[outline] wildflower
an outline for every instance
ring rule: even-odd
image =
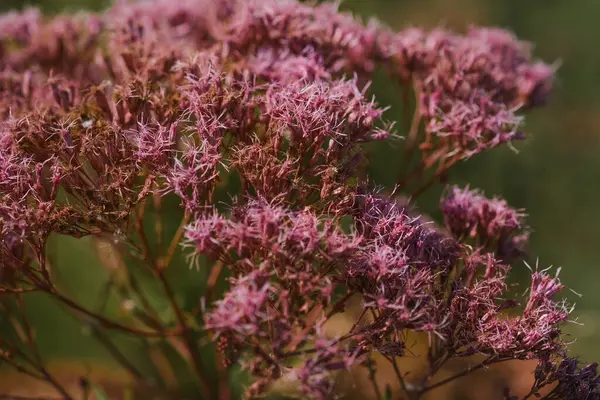
[[[565,357],[558,364],[552,365],[547,361],[543,362],[549,370],[541,383],[549,384],[558,383],[544,398],[551,400],[556,399],[571,398],[575,400],[586,399],[596,399],[600,398],[600,382],[597,371],[598,365],[596,362],[580,367],[576,359]]]
[[[331,4],[307,5],[294,1],[258,0],[160,0],[150,3],[119,3],[104,13],[42,19],[36,10],[0,17],[0,290],[21,286],[43,290],[66,306],[73,306],[47,271],[45,244],[50,235],[112,235],[127,244],[126,263],[132,251],[165,289],[180,326],[173,334],[144,300],[134,313],[157,332],[129,328],[74,304],[77,313],[132,334],[181,335],[205,398],[215,397],[201,371],[204,360],[198,359],[196,335],[214,338],[227,366],[238,361],[255,380],[245,395],[258,397],[283,376],[296,377],[305,396],[324,400],[335,392],[334,373],[358,365],[367,365],[374,351],[393,364],[408,352],[407,330],[427,335],[431,376],[447,358],[486,354],[488,360],[541,359],[536,384],[556,383],[551,399],[576,394],[582,398],[593,397],[597,390],[596,364],[578,370],[575,362],[550,363],[565,352],[560,330],[572,308],[556,298],[565,287],[545,271],[532,271],[530,291],[523,299],[510,297],[507,281],[511,263],[522,257],[527,237],[522,212],[473,190],[452,188],[441,202],[446,230],[405,202],[371,188],[364,143],[394,140],[393,124],[384,120],[385,110],[370,97],[368,82],[375,70],[385,69],[393,80],[418,96],[407,147],[421,151],[423,170],[411,176],[418,180],[435,165],[434,179],[443,175],[456,162],[524,137],[521,112],[544,103],[552,86],[554,68],[532,58],[530,47],[505,30],[473,27],[463,35],[439,29],[427,32],[414,27],[397,33],[372,20],[365,24]],[[205,257],[214,264],[201,305],[201,328],[189,326],[164,273],[181,238],[193,261]],[[162,218],[155,219],[156,245],[147,239],[144,214],[150,199],[159,213],[164,195],[177,199],[185,212],[184,223],[164,250]],[[359,300],[362,314],[345,335],[327,337],[324,327],[331,317],[342,312],[350,298]],[[227,273],[229,287],[215,300],[215,285],[222,267]],[[428,376],[404,391],[428,390]],[[129,293],[122,304],[132,305]]]
[[[225,295],[223,299],[216,302],[215,307],[206,317],[206,328],[212,330],[218,335],[225,333],[234,333],[246,337],[256,335],[264,332],[264,325],[268,320],[267,308],[266,305],[268,300],[269,286],[268,282],[261,284],[256,281],[264,280],[258,271],[233,281],[231,290]]]
[[[441,209],[444,215],[446,227],[457,239],[476,239],[478,245],[490,248],[495,246],[494,250],[499,257],[506,262],[510,262],[522,257],[527,239],[528,233],[522,231],[524,215],[521,211],[510,208],[504,200],[496,198],[488,199],[479,192],[464,188],[452,187],[441,203]]]

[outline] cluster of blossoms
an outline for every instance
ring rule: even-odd
[[[421,153],[423,170],[436,166],[438,177],[456,162],[493,147],[522,138],[519,111],[543,104],[552,86],[553,67],[532,60],[528,45],[498,29],[472,28],[464,35],[438,30],[426,32],[414,28],[396,33],[372,20],[367,26],[329,4],[310,6],[291,0],[192,0],[117,5],[100,15],[59,16],[47,22],[34,10],[0,16],[0,223],[2,244],[0,290],[17,293],[24,288],[42,290],[73,306],[53,283],[44,251],[49,235],[122,235],[159,280],[173,252],[151,247],[145,237],[143,213],[148,198],[176,197],[185,211],[184,225],[172,243],[182,242],[196,260],[210,259],[212,272],[228,271],[229,287],[218,300],[208,295],[197,335],[213,338],[230,363],[240,360],[256,381],[246,392],[249,397],[263,395],[275,381],[295,378],[306,397],[328,399],[336,389],[332,379],[336,371],[369,364],[373,353],[379,353],[393,365],[405,396],[415,400],[436,388],[435,375],[452,358],[485,356],[484,366],[511,359],[540,360],[533,388],[524,400],[551,386],[549,398],[600,399],[595,364],[579,370],[573,359],[558,359],[566,348],[559,331],[571,308],[555,298],[564,286],[545,271],[532,271],[530,291],[523,299],[511,299],[507,282],[510,265],[524,257],[523,214],[499,199],[489,199],[470,189],[452,188],[441,202],[445,229],[372,187],[365,168],[368,160],[361,144],[372,141],[394,140],[393,124],[383,121],[384,110],[368,97],[368,81],[377,67],[384,67],[401,90],[415,90],[417,105],[407,148]],[[407,385],[396,364],[406,351],[406,331],[422,332],[428,337],[430,374]],[[203,341],[194,341],[180,311],[178,327],[130,328],[87,312],[106,326],[144,335],[166,335],[167,328],[184,339],[196,371],[201,376],[200,362],[193,356]],[[361,315],[347,334],[331,338],[324,326],[352,298],[361,299]],[[202,393],[207,399],[226,394],[203,383]]]
[[[463,188],[453,187],[442,201],[440,208],[444,215],[446,226],[454,237],[463,241],[470,239],[474,240],[476,247],[484,247],[495,253],[501,260],[507,263],[520,258],[525,254],[524,247],[529,236],[528,231],[522,231],[524,214],[517,210],[513,209],[502,199],[489,199],[478,192]]]
[[[543,398],[550,400],[567,399],[581,400],[586,399],[596,399],[600,394],[600,378],[597,371],[598,365],[596,362],[579,368],[579,363],[576,359],[565,357],[559,363],[541,362],[536,371],[535,377],[536,381],[535,386],[542,387],[546,385],[551,385],[555,387]]]
[[[531,63],[527,44],[518,42],[512,34],[500,29],[472,29],[464,36],[457,36],[441,31],[436,31],[423,38],[418,31],[409,40],[423,41],[427,50],[424,54],[416,51],[411,60],[418,65],[415,77],[420,95],[420,113],[427,121],[427,140],[421,145],[429,151],[444,149],[444,153],[460,158],[468,157],[484,150],[523,137],[519,130],[521,118],[514,113],[519,108],[536,106],[544,103],[551,85],[552,68],[542,63]]]

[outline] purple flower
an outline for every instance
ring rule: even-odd
[[[441,203],[441,209],[443,213],[447,229],[459,240],[474,239],[477,246],[493,248],[499,257],[506,262],[510,262],[522,257],[524,253],[524,249],[528,236],[528,232],[522,232],[524,215],[521,211],[510,208],[504,200],[498,198],[488,199],[479,192],[464,188],[452,187]]]
[[[558,386],[546,397],[549,399],[573,398],[575,400],[591,400],[600,398],[600,377],[598,377],[598,363],[595,362],[580,368],[579,369],[575,360],[567,358],[561,361],[555,372],[553,373],[552,378],[558,381]]]
[[[115,251],[132,251],[164,287],[180,326],[171,331],[146,303],[138,310],[149,324],[144,335],[181,335],[200,380],[204,361],[197,358],[195,337],[216,339],[227,366],[238,360],[255,380],[245,394],[258,397],[283,376],[296,377],[305,396],[322,400],[335,394],[334,373],[358,365],[369,368],[371,380],[376,383],[371,356],[376,353],[393,366],[408,398],[426,393],[433,377],[446,360],[480,354],[492,360],[541,358],[536,384],[555,383],[552,399],[572,393],[593,398],[597,390],[596,365],[579,369],[570,361],[548,364],[565,351],[560,331],[572,308],[557,298],[564,286],[544,271],[532,271],[532,284],[524,299],[512,298],[507,281],[511,262],[521,257],[527,239],[522,212],[473,190],[452,188],[440,204],[447,230],[384,190],[374,192],[367,169],[369,154],[364,143],[394,139],[393,124],[382,120],[385,109],[369,96],[369,82],[376,70],[386,70],[392,80],[417,96],[414,124],[407,137],[407,149],[420,152],[423,159],[398,190],[418,185],[412,200],[429,185],[423,178],[441,179],[455,162],[523,137],[521,111],[544,103],[552,86],[554,68],[532,58],[530,47],[505,30],[472,27],[466,34],[412,28],[396,33],[374,21],[365,24],[331,4],[308,5],[291,0],[159,0],[152,3],[120,3],[104,13],[42,19],[36,10],[0,16],[0,292],[21,288],[44,291],[68,306],[70,302],[48,272],[46,242],[50,235],[99,235],[116,238]],[[181,238],[194,266],[203,256],[213,264],[204,294],[200,293],[203,326],[189,326],[164,273]],[[429,377],[397,372],[396,360],[410,352],[407,331],[427,336]],[[165,196],[179,200],[185,214],[182,227],[168,243],[162,218],[153,218],[157,241],[149,240],[148,209],[160,214]],[[345,334],[326,336],[326,324],[352,301],[359,302],[360,315]],[[99,316],[102,324],[136,334],[141,330]],[[220,297],[217,282],[222,272],[229,284]],[[209,387],[203,397],[219,397]]]
[[[205,324],[206,328],[212,330],[218,336],[224,333],[232,333],[238,335],[244,338],[265,333],[264,324],[269,321],[267,306],[270,288],[269,284],[264,278],[258,270],[246,276],[236,279],[231,282],[231,288],[229,292],[224,295],[223,299],[215,302],[214,309],[205,316]],[[260,281],[264,281],[261,285]]]

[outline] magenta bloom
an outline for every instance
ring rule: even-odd
[[[446,382],[436,375],[454,360],[475,356],[484,360],[478,368],[509,360],[539,360],[531,396],[548,387],[548,398],[598,398],[596,363],[582,368],[568,356],[561,330],[573,307],[558,298],[565,286],[546,271],[532,270],[529,291],[517,297],[508,285],[510,266],[523,257],[527,234],[523,213],[498,198],[488,199],[476,190],[451,187],[440,203],[446,229],[417,208],[420,193],[450,178],[453,164],[523,138],[523,113],[544,103],[553,85],[554,68],[532,57],[530,46],[501,29],[473,27],[463,34],[437,29],[428,32],[415,28],[395,32],[373,20],[365,24],[331,4],[310,5],[292,0],[162,0],[138,3],[120,2],[104,13],[44,19],[35,9],[0,16],[0,295],[14,296],[7,307],[17,343],[0,342],[0,362],[52,384],[62,398],[73,398],[47,370],[38,356],[28,356],[35,340],[22,309],[24,294],[36,290],[74,313],[140,387],[164,398],[230,398],[228,368],[240,364],[252,380],[244,395],[249,398],[264,396],[286,378],[306,397],[325,400],[340,393],[335,374],[364,370],[377,397],[419,399]],[[98,311],[65,292],[48,244],[58,236],[94,236],[93,244],[107,247],[112,262],[97,262],[111,270],[105,299],[118,299],[124,313]],[[369,83],[376,72],[385,71],[398,93],[417,96],[402,103],[413,120],[411,128],[397,128],[371,94]],[[109,329],[141,338],[169,364],[150,379],[110,341]],[[378,188],[368,169],[374,141],[394,146],[403,165],[394,188]],[[181,246],[197,270],[188,283],[195,291],[180,293],[171,274]],[[384,393],[378,374],[387,363],[402,393]],[[400,371],[398,360],[411,355],[428,363],[424,370]],[[331,334],[330,320],[342,313],[352,321]],[[424,338],[425,353],[415,355],[411,340]],[[159,375],[172,370],[176,385]]]
[[[506,201],[498,198],[488,199],[477,191],[452,187],[441,203],[441,209],[444,215],[446,227],[454,236],[460,239],[474,239],[477,246],[481,246],[493,249],[502,260],[509,262],[522,257],[524,253],[524,249],[528,236],[528,232],[523,230],[524,226],[524,214],[520,211],[509,207]]]

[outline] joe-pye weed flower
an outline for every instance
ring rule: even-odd
[[[291,0],[192,0],[119,3],[104,13],[44,18],[34,9],[0,16],[0,223],[2,240],[0,294],[12,297],[15,331],[25,332],[14,340],[0,339],[0,360],[21,372],[51,383],[63,398],[76,398],[42,364],[22,301],[29,291],[43,292],[92,326],[96,335],[140,387],[149,386],[160,396],[179,398],[186,389],[205,399],[230,399],[227,371],[239,362],[254,379],[245,396],[258,398],[282,381],[294,380],[305,398],[326,399],[340,394],[333,379],[338,371],[367,367],[376,398],[390,398],[377,379],[373,356],[383,358],[395,372],[400,396],[414,400],[468,373],[507,360],[539,360],[530,393],[504,392],[505,398],[600,399],[596,364],[581,368],[567,354],[561,329],[573,308],[561,298],[564,288],[554,271],[532,267],[530,287],[522,297],[514,297],[507,280],[511,268],[522,268],[528,235],[524,212],[469,188],[449,187],[440,204],[445,223],[437,224],[414,210],[419,194],[448,177],[452,165],[491,149],[523,139],[522,114],[545,103],[553,84],[554,67],[533,59],[529,46],[501,29],[471,27],[464,35],[439,29],[428,32],[413,27],[396,33],[374,20],[364,24],[330,4],[307,5]],[[125,263],[133,255],[162,291],[174,317],[160,316],[132,277],[116,295],[135,300],[136,320],[121,320],[85,307],[62,291],[46,253],[50,235],[112,237]],[[122,331],[143,341],[162,339],[176,351],[196,377],[192,388],[151,381],[103,335],[106,330]],[[367,82],[378,68],[386,70],[391,84],[416,97],[411,126],[399,127],[386,120],[385,110],[371,96]],[[394,142],[404,136],[403,163],[395,189],[378,188],[366,172],[369,156],[362,145],[374,141]],[[180,244],[195,267],[210,269],[192,308],[183,305],[167,273]],[[424,373],[401,371],[397,362],[409,353],[408,332],[426,337],[428,370]],[[166,237],[159,219],[144,218],[151,204],[160,215],[161,203],[170,198],[177,198],[185,217],[172,237]],[[358,299],[361,311],[347,333],[332,338],[324,328],[333,316],[343,312],[350,299]],[[450,361],[474,356],[481,362],[442,380],[437,375]],[[396,192],[411,195],[410,203],[398,201]],[[148,240],[153,227],[157,240]]]

